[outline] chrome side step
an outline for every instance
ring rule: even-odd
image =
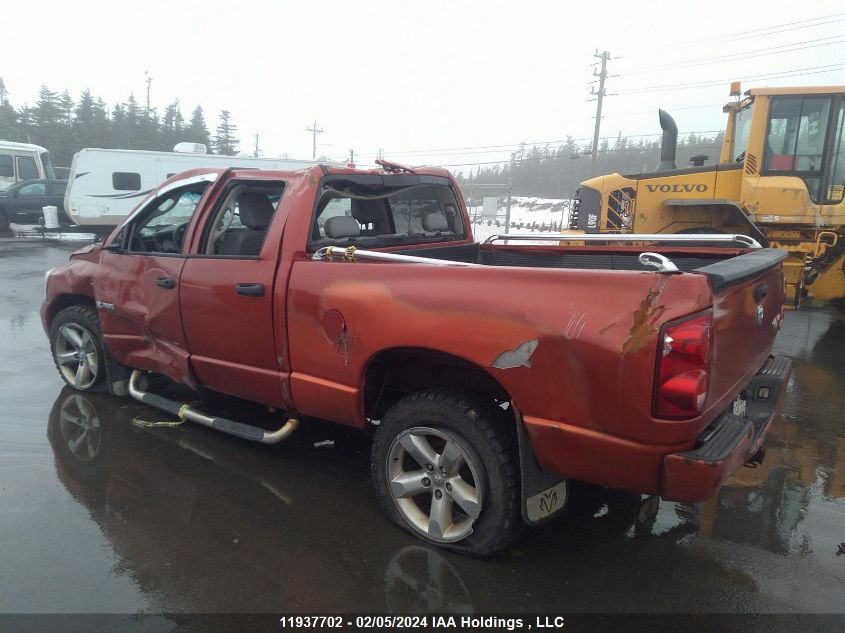
[[[143,374],[142,370],[134,369],[129,382],[129,394],[134,398],[144,403],[167,412],[182,419],[189,420],[220,431],[248,440],[268,444],[275,444],[284,440],[298,428],[300,421],[294,418],[289,418],[281,428],[272,432],[253,426],[237,422],[221,417],[206,415],[186,404],[180,404],[172,400],[139,389],[137,382]]]

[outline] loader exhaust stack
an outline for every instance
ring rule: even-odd
[[[659,108],[659,120],[661,128],[663,132],[661,146],[661,155],[659,164],[657,166],[656,170],[665,170],[677,168],[675,161],[677,142],[678,130],[675,120],[665,111]]]

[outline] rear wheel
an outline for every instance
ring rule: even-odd
[[[70,386],[80,391],[97,391],[103,387],[105,376],[104,354],[101,337],[99,321],[96,310],[92,307],[81,305],[73,305],[59,312],[53,320],[50,331],[51,346],[54,362],[63,380]]]
[[[377,497],[386,514],[397,524],[428,543],[480,556],[492,555],[508,545],[520,530],[518,473],[513,439],[500,409],[469,393],[437,389],[420,392],[407,397],[392,407],[384,417],[376,434],[372,452],[372,468]]]

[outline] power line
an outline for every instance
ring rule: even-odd
[[[506,159],[499,161],[473,162],[465,163],[438,163],[438,166],[447,167],[472,166],[479,165],[486,165],[510,163],[511,159]],[[630,151],[633,149],[641,149],[644,151],[660,151],[660,147],[651,147],[635,148],[628,147],[626,148],[609,148],[600,152],[604,153],[622,151]],[[531,162],[539,160],[550,160],[552,157],[537,157],[535,158],[526,158],[519,162]],[[698,144],[694,149],[716,149],[721,148],[721,145],[699,146]]]
[[[665,110],[675,111],[686,110],[704,109],[708,108],[723,107],[724,102],[721,103],[697,105],[693,106],[666,107]],[[650,110],[613,114],[607,114],[603,116],[606,118],[611,118],[633,116],[649,114],[655,114],[656,110],[652,109]],[[735,78],[730,81],[736,80]]]
[[[644,86],[640,88],[633,88],[624,92],[627,94],[633,94],[641,92],[651,92],[659,90],[668,90],[690,88],[704,88],[708,86],[713,86],[739,80],[744,80],[769,79],[787,77],[796,77],[806,74],[817,74],[803,71],[811,71],[823,69],[830,69],[823,72],[832,72],[845,69],[845,62],[841,62],[834,64],[829,64],[822,66],[810,66],[803,68],[795,68],[791,70],[783,70],[772,73],[765,73],[761,75],[748,75],[741,77],[734,77],[727,79],[716,79],[679,84],[666,84],[659,86]]]
[[[641,94],[645,93],[693,89],[725,84],[731,81],[746,80],[779,79],[802,76],[807,76],[845,70],[845,63],[835,64],[783,71],[758,75],[734,77],[730,79],[725,79],[679,84],[672,84],[653,86],[647,86],[622,91],[626,94]]]
[[[713,63],[717,61],[736,61],[791,52],[824,46],[839,44],[845,42],[841,34],[831,36],[776,46],[740,52],[681,61],[668,64],[629,70],[625,74],[639,74],[670,69],[679,69]]]
[[[450,149],[408,150],[400,152],[386,152],[389,156],[394,158],[400,156],[410,157],[419,156],[437,156],[472,155],[516,151],[521,145],[531,146],[561,145],[573,141],[590,141],[593,137],[578,137],[576,138],[513,143],[501,145],[485,146],[469,147]],[[680,135],[719,133],[723,130],[692,130],[679,132]],[[625,138],[639,138],[660,137],[663,133],[654,133],[631,135],[624,135]],[[598,137],[601,140],[615,140],[619,135]],[[359,158],[377,156],[371,153],[356,154]],[[485,149],[487,148],[501,148],[499,149]]]
[[[795,21],[743,31],[691,41],[690,43],[704,42],[730,39],[741,36],[754,37],[758,36],[751,34],[783,28],[784,31],[789,30],[795,30],[840,21],[845,14],[845,12],[840,12],[831,14]],[[820,20],[827,20],[831,18],[841,18],[839,19],[833,19],[828,22],[822,22],[818,24],[807,24],[811,22],[816,22]],[[763,36],[769,33],[762,33],[759,36]]]
[[[745,35],[741,37],[731,37],[727,39],[716,39],[711,43],[718,43],[723,44],[748,39],[752,39],[794,31],[809,28],[845,21],[845,17],[842,17],[812,24],[805,24],[761,33],[754,35]],[[845,14],[837,14],[840,15],[845,15]]]
[[[684,50],[701,47],[708,44],[725,44],[742,40],[763,38],[769,36],[840,22],[845,20],[845,14],[841,12],[822,16],[749,30],[686,41],[678,45],[674,45],[670,48],[657,49],[657,52],[670,50],[673,54],[680,50]]]

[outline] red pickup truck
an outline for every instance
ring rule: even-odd
[[[789,361],[769,355],[782,318],[784,253],[739,236],[500,236],[476,244],[458,184],[446,170],[382,163],[380,169],[360,170],[321,166],[298,172],[201,169],[174,176],[147,197],[104,242],[75,252],[68,263],[47,273],[42,317],[59,374],[73,388],[127,394],[178,416],[249,440],[270,443],[283,440],[308,416],[373,431],[372,474],[378,500],[391,520],[428,542],[477,555],[489,555],[507,546],[523,523],[536,524],[556,514],[565,504],[569,479],[682,501],[704,501],[743,463],[761,459],[761,445],[778,408],[790,370]],[[280,412],[279,429],[265,429],[153,393],[146,378],[151,372],[196,389],[204,388],[257,402]]]

